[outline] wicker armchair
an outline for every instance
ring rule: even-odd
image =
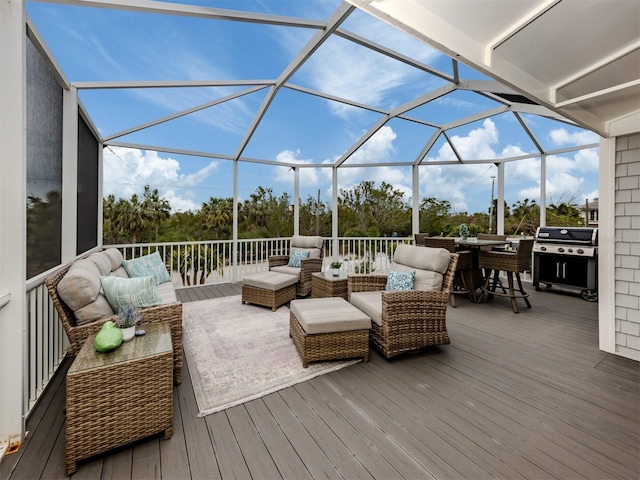
[[[456,305],[455,295],[467,295],[471,300],[475,302],[475,288],[472,287],[474,283],[472,278],[474,265],[474,253],[470,250],[456,250],[455,241],[454,237],[429,237],[423,239],[423,246],[434,248],[445,248],[451,253],[458,253],[459,256],[455,272],[452,289],[450,297],[450,303],[455,309]]]
[[[306,236],[294,235],[291,240],[290,245],[290,252],[309,250],[309,258],[301,261],[301,267],[294,267],[288,266],[290,255],[283,255],[271,256],[268,258],[269,266],[269,270],[292,275],[297,275],[299,279],[295,289],[298,296],[307,296],[311,291],[312,273],[322,271],[324,252],[324,239],[319,236]]]
[[[387,359],[400,354],[419,351],[429,346],[450,344],[450,340],[446,327],[446,312],[458,258],[458,253],[451,253],[448,266],[443,276],[441,289],[437,291],[418,290],[386,291],[387,276],[379,275],[349,275],[348,280],[348,297],[351,302],[353,295],[359,292],[369,292],[380,291],[381,303],[381,313],[380,326],[374,319],[370,333],[370,341]],[[401,247],[422,250],[426,248],[399,244],[396,254]]]
[[[115,322],[118,314],[81,325],[76,325],[76,320],[73,312],[58,295],[57,288],[59,283],[70,268],[72,264],[68,264],[46,279],[45,284],[64,329],[70,342],[70,353],[74,356],[78,354],[86,339],[91,335],[97,333],[105,322],[110,320]],[[146,308],[139,310],[143,315],[139,325],[168,322],[170,326],[173,348],[173,363],[174,381],[175,385],[182,383],[183,350],[182,303],[178,302]]]
[[[528,298],[529,294],[524,291],[520,276],[520,272],[530,269],[531,263],[531,258],[534,239],[524,239],[519,242],[517,251],[481,251],[479,254],[479,266],[487,271],[485,282],[482,288],[482,294],[481,301],[485,294],[507,297],[511,299],[512,306],[514,313],[519,313],[517,299],[520,298],[524,300],[528,308],[532,308]],[[508,282],[508,292],[497,292],[497,280],[499,271],[505,271]],[[518,284],[518,288],[514,288],[514,273]],[[494,271],[493,280],[490,272]]]

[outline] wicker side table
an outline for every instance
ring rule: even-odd
[[[70,475],[78,470],[76,462],[157,433],[163,433],[163,439],[172,437],[173,393],[173,354],[170,328],[168,322],[152,325],[145,325],[146,335],[135,338],[110,353],[97,353],[94,348],[95,335],[89,336],[68,372],[66,378],[66,474]]]
[[[312,274],[312,298],[340,297],[346,300],[347,296],[348,285],[347,283],[348,275],[346,272],[342,272],[337,276],[333,276],[332,272],[317,272]]]

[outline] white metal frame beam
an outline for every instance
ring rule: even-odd
[[[24,0],[0,0],[0,90],[0,167],[0,294],[3,300],[0,309],[0,383],[2,387],[0,395],[0,445],[4,445],[0,454],[0,461],[11,438],[17,438],[21,443],[24,433],[23,402],[24,374],[26,349],[23,331],[26,324],[27,309],[26,300],[26,212],[25,206],[26,192],[26,45],[25,27],[26,17]]]

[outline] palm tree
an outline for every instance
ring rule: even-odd
[[[162,222],[170,217],[170,204],[165,198],[161,198],[157,189],[151,190],[149,185],[146,185],[145,188],[142,207],[144,214],[155,227],[155,241],[158,242],[159,232],[159,228]]]
[[[205,227],[216,230],[218,238],[231,238],[231,227],[233,220],[233,198],[215,198],[211,197],[207,203],[203,203],[200,213],[204,218],[203,220]]]

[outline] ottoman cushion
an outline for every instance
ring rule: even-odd
[[[346,331],[371,329],[371,321],[369,317],[342,298],[336,297],[331,298],[325,298],[298,300],[293,300],[290,304],[291,311],[307,334],[329,333]]]
[[[297,283],[299,279],[295,276],[271,271],[266,272],[261,272],[244,277],[243,282],[244,285],[260,288],[273,291],[277,291],[289,286]]]

